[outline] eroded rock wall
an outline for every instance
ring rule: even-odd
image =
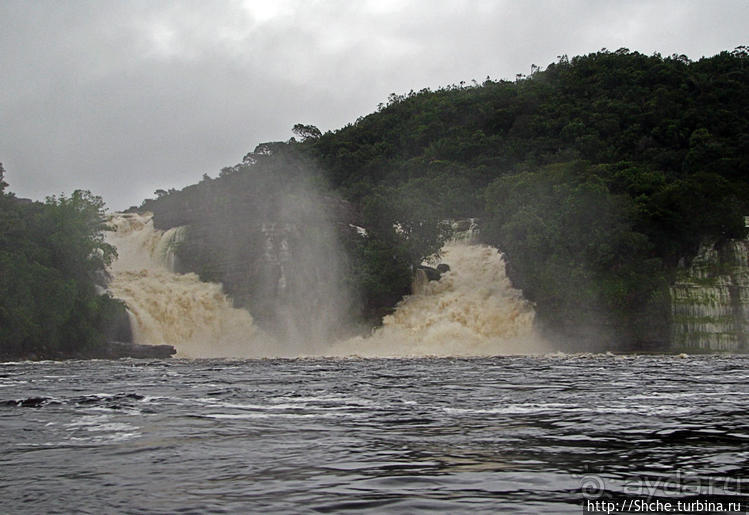
[[[690,266],[683,268],[671,290],[672,316],[671,346],[677,350],[724,351],[739,352],[748,351],[749,335],[749,240],[732,240],[722,244],[704,244]]]

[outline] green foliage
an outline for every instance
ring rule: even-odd
[[[296,135],[301,138],[302,141],[313,140],[319,138],[322,134],[320,130],[316,126],[312,125],[305,125],[300,123],[296,123],[292,129],[292,132]]]
[[[1,162],[0,165],[0,194],[3,194],[5,189],[8,185],[7,182],[4,181],[4,177],[5,171],[3,166]]]
[[[501,248],[510,256],[511,274],[529,299],[536,301],[541,321],[554,327],[597,327],[596,336],[612,338],[629,335],[643,306],[650,302],[656,292],[667,284],[661,260],[654,255],[652,245],[646,235],[635,230],[636,208],[629,196],[612,194],[601,174],[606,170],[583,162],[572,162],[546,166],[534,172],[527,172],[501,178],[490,185],[486,192],[488,223],[484,231],[486,239]]]
[[[122,304],[108,296],[97,294],[95,280],[101,279],[106,267],[115,256],[115,249],[103,241],[104,207],[101,199],[85,191],[76,191],[69,197],[50,197],[45,204],[20,201],[8,193],[0,195],[0,355],[4,357],[62,357],[87,354],[103,342],[108,324],[122,313]]]
[[[734,187],[726,178],[714,173],[702,171],[686,177],[649,185],[637,193],[634,197],[638,212],[637,227],[646,234],[654,245],[657,254],[673,268],[681,258],[695,255],[701,242],[706,240],[723,241],[732,238],[742,238],[745,233],[743,218],[745,211]],[[643,185],[635,186],[631,182],[624,191],[632,191],[632,187],[639,189]],[[652,175],[645,172],[644,178]]]
[[[361,303],[359,310],[362,316],[375,324],[379,322],[383,315],[388,314],[399,300],[405,295],[410,293],[411,279],[411,260],[404,247],[393,242],[368,235],[362,238],[357,237],[345,240],[352,265],[350,281],[354,290],[358,293]]]

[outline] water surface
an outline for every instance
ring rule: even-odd
[[[748,358],[728,356],[673,357],[597,355],[455,359],[355,359],[102,361],[0,363],[0,463],[2,511],[7,513],[78,512],[174,513],[307,512],[311,513],[354,510],[374,513],[429,511],[461,512],[580,512],[584,489],[601,484],[610,492],[628,493],[633,483],[648,480],[658,496],[676,481],[711,487],[711,493],[731,495],[748,485],[741,482],[749,467]]]

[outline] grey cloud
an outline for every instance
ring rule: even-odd
[[[0,160],[5,164],[12,192],[34,198],[82,187],[103,195],[113,209],[138,203],[157,188],[180,187],[234,163],[261,141],[287,139],[294,122],[314,123],[324,130],[335,129],[375,109],[389,94],[486,78],[513,78],[516,73],[529,73],[531,64],[545,66],[561,54],[573,55],[622,46],[645,52],[684,53],[696,59],[741,44],[749,14],[749,3],[740,0],[705,3],[693,1],[632,2],[596,1],[416,1],[410,2],[292,1],[246,2],[224,1],[123,2],[110,0],[29,2],[8,0],[0,4]]]

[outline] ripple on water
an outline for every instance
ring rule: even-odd
[[[746,358],[674,357],[564,356],[452,359],[372,359],[104,361],[0,364],[0,403],[3,482],[0,491],[7,512],[83,511],[94,512],[313,511],[361,509],[373,512],[434,511],[579,512],[581,477],[593,471],[620,491],[626,481],[656,472],[667,475],[682,471],[704,478],[746,478],[749,453]]]

